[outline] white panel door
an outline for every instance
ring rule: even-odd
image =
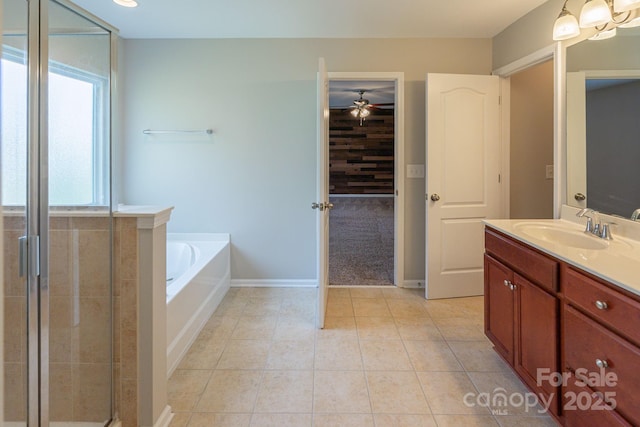
[[[318,273],[318,294],[317,325],[319,329],[324,327],[329,281],[328,273],[329,235],[329,211],[332,207],[329,201],[329,123],[328,76],[324,59],[320,57],[317,87],[318,108],[317,129],[318,169],[317,174],[317,194],[316,201],[311,206],[317,210]]]
[[[484,229],[482,219],[499,217],[501,203],[500,180],[501,149],[500,134],[499,78],[495,76],[428,74],[426,83],[427,117],[426,231],[426,275],[425,297],[429,299],[482,295],[484,290],[483,279]]]
[[[567,201],[570,205],[584,208],[587,206],[586,151],[586,77],[584,72],[568,72],[566,81],[567,89],[567,182]]]

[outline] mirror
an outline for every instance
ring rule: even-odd
[[[606,213],[629,218],[635,209],[640,207],[640,120],[640,57],[637,53],[640,48],[640,28],[620,29],[616,37],[606,40],[594,41],[586,40],[567,48],[567,80],[567,204],[577,207],[587,207]]]

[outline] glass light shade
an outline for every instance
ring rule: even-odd
[[[137,7],[138,5],[138,3],[134,0],[113,0],[115,3],[121,6],[128,7]]]
[[[623,28],[630,28],[639,27],[640,25],[640,16],[639,16],[635,18],[626,23],[618,25],[618,27]]]
[[[640,7],[640,0],[614,0],[614,11],[617,12],[622,12],[631,10]]]
[[[598,41],[600,40],[604,40],[615,37],[617,33],[617,28],[612,28],[612,29],[604,31],[602,31],[593,36],[588,39],[590,40]]]
[[[612,17],[611,11],[606,1],[607,0],[587,0],[581,11],[580,18],[580,27],[585,28],[603,25],[611,21]]]
[[[351,115],[355,116],[353,117],[358,117],[359,115],[359,110],[360,109],[356,108],[351,111]]]
[[[370,111],[367,109],[364,108],[360,110],[360,117],[368,117],[370,115]]]
[[[571,14],[568,10],[564,9],[563,10],[555,22],[553,30],[553,40],[557,41],[569,39],[578,36],[580,33],[580,28],[577,20],[575,16]]]

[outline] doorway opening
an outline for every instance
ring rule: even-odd
[[[329,82],[329,198],[334,207],[330,212],[329,231],[329,285],[334,286],[390,286],[399,285],[398,270],[398,222],[399,201],[398,181],[398,154],[400,147],[398,138],[397,79],[366,77],[359,75],[337,77],[332,72]]]
[[[522,218],[553,218],[554,214],[554,59],[533,65],[510,76],[510,123],[509,172],[510,178],[509,199],[509,217],[513,219]]]

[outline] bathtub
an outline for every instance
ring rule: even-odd
[[[206,322],[218,306],[230,287],[230,238],[229,234],[213,233],[167,233],[167,273],[166,277],[167,293],[167,365],[168,377],[172,374]]]

